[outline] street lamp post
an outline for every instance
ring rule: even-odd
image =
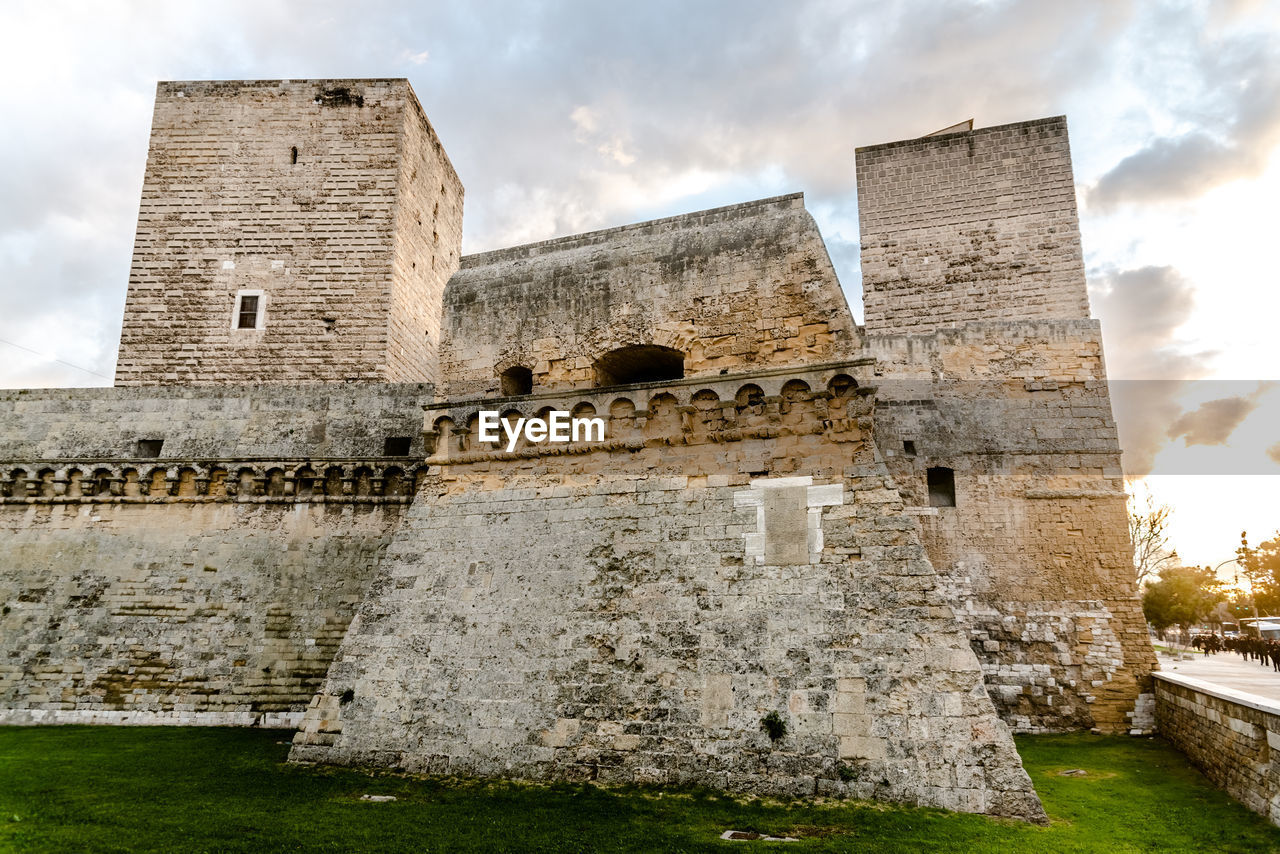
[[[1257,627],[1260,620],[1256,602],[1256,596],[1252,579],[1250,579],[1250,591],[1251,607],[1255,621],[1253,627],[1255,632],[1260,636],[1260,629]],[[1234,582],[1237,589],[1239,585],[1239,557],[1229,559],[1220,563],[1212,569],[1216,575],[1217,570],[1223,566],[1233,563],[1237,564],[1234,576]],[[1242,542],[1245,535],[1242,532]]]

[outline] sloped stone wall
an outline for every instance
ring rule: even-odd
[[[517,364],[531,370],[534,391],[597,385],[593,362],[612,350],[630,345],[658,345],[682,352],[686,376],[853,358],[859,345],[857,331],[820,234],[798,193],[468,256],[445,290],[442,392],[453,399],[498,393],[498,373]]]
[[[509,453],[475,448],[450,458],[443,450],[388,553],[295,740],[293,759],[508,777],[693,783],[740,791],[781,794],[848,794],[1043,821],[1043,810],[983,686],[980,667],[949,605],[886,468],[876,460],[870,432],[870,399],[834,367],[797,370],[794,378],[730,376],[699,386],[624,390],[650,403],[618,407],[603,449],[582,446],[547,455],[534,446]],[[787,732],[774,742],[761,726],[771,712],[785,723]],[[761,385],[782,386],[782,394],[734,394]]]

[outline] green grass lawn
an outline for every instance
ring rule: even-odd
[[[1175,750],[1159,740],[1077,734],[1018,738],[1019,748],[1053,823],[1047,828],[942,811],[850,802],[748,802],[711,792],[562,785],[544,786],[400,777],[285,764],[288,733],[257,730],[106,727],[0,728],[0,850],[74,852],[656,851],[889,851],[918,852],[1280,851],[1280,831],[1213,788]],[[716,839],[726,828],[802,836],[800,843],[727,842]],[[396,795],[394,803],[360,802],[364,793]],[[1063,777],[1058,771],[1085,768],[1086,777]]]

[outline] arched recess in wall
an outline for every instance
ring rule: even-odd
[[[684,353],[674,348],[651,344],[627,346],[610,351],[597,359],[594,363],[596,386],[603,387],[648,382],[657,382],[684,378]]]
[[[519,365],[514,365],[504,370],[499,374],[500,386],[500,391],[503,396],[520,396],[530,394],[532,390],[532,369]]]

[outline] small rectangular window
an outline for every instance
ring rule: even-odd
[[[914,440],[904,440],[903,445],[903,450],[905,455],[912,456],[916,456],[916,448]]]
[[[944,467],[932,467],[927,469],[927,481],[929,501],[929,506],[938,507],[956,507],[955,481],[953,469]]]
[[[252,329],[257,328],[257,324],[259,301],[259,295],[241,295],[238,314],[237,329]]]
[[[401,457],[410,455],[411,437],[386,437],[384,445],[384,456],[391,457]]]
[[[139,439],[137,442],[137,456],[140,458],[158,458],[162,450],[164,439]]]

